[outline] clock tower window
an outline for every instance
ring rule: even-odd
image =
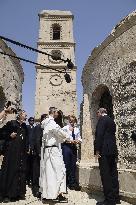
[[[52,35],[53,39],[54,40],[60,40],[61,34],[60,36],[61,30],[61,28],[59,24],[54,24],[53,26],[52,24],[53,37]]]

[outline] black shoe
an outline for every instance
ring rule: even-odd
[[[10,201],[11,200],[7,197],[5,197],[3,201],[3,203],[9,203]]]
[[[4,202],[3,201],[3,199],[0,195],[0,203]]]
[[[43,198],[42,201],[43,205],[44,204],[50,203],[48,204],[52,203],[52,201],[54,200],[50,199]]]
[[[116,204],[121,204],[121,203],[120,199],[117,199],[116,202]]]
[[[78,185],[70,185],[69,188],[70,190],[81,191],[81,187]]]
[[[117,204],[113,202],[109,202],[105,200],[101,202],[97,202],[96,205],[115,205]]]
[[[37,191],[38,192],[33,192],[33,196],[39,198],[41,198],[41,193]]]
[[[76,186],[75,189],[75,191],[81,191],[81,187],[80,186]]]
[[[18,199],[21,200],[25,200],[25,196],[19,196]]]
[[[68,203],[68,199],[66,197],[62,196],[62,195],[61,193],[58,197],[59,202],[62,203]]]

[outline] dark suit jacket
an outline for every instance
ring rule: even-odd
[[[42,129],[40,124],[36,126],[35,126],[33,134],[33,138],[32,136],[33,140],[33,149],[34,155],[40,156],[41,152],[42,141],[43,133],[43,129]]]
[[[33,147],[33,143],[32,145],[33,142],[33,140],[32,137],[33,139],[34,126],[32,127],[29,125],[27,125],[28,134],[29,140],[29,147],[32,151]]]
[[[94,153],[96,153],[96,151],[99,151],[101,155],[118,155],[116,141],[115,133],[116,131],[116,126],[114,122],[109,116],[105,115],[106,116],[101,116],[98,121],[96,128],[95,138],[94,143]]]

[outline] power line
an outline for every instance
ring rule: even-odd
[[[55,60],[58,61],[56,60],[60,60],[64,62],[65,63],[67,63],[67,67],[68,69],[72,69],[74,68],[74,64],[70,61],[72,60],[67,58],[66,60],[62,58],[59,56],[55,56],[42,51],[29,46],[21,43],[17,41],[15,41],[11,39],[7,38],[3,36],[0,36],[0,38],[11,43],[16,45],[27,49],[32,51],[46,55],[51,57]],[[0,52],[0,54],[14,58],[15,58],[22,61],[36,65],[41,66],[45,68],[46,68],[56,71],[60,73],[64,73],[65,74],[64,76],[67,83],[70,83],[71,82],[71,78],[69,74],[67,73],[66,68],[64,68],[62,69],[66,71],[61,71],[57,69],[47,66],[31,61],[30,60],[19,57],[12,55],[9,54],[4,52]]]
[[[1,54],[5,56],[8,56],[22,61],[36,65],[49,69],[56,71],[60,73],[66,73],[66,70],[65,72],[51,67],[40,64],[33,61],[31,61],[27,59],[16,56],[3,52],[0,51],[0,55]]]
[[[53,60],[57,60],[55,61],[60,60],[61,60],[65,63],[68,63],[68,68],[71,63],[72,65],[71,59],[69,59],[67,58],[66,60],[60,57],[57,57],[46,52],[44,52],[42,51],[29,46],[21,43],[17,41],[15,41],[11,39],[7,38],[3,36],[0,36],[0,38],[11,43],[16,45],[27,49],[35,52],[50,56],[51,57],[55,59]]]

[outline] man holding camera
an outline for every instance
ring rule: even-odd
[[[14,110],[16,109],[12,108],[11,103],[11,101],[8,101],[4,108],[0,113],[0,124],[3,123],[3,122],[6,118],[8,114],[14,114],[12,113],[16,111]]]
[[[6,119],[8,115],[15,113],[17,113],[17,111],[13,106],[11,102],[12,101],[8,101],[5,105],[4,109],[0,112],[0,125],[2,125]],[[3,155],[3,151],[5,142],[5,137],[4,139],[2,132],[3,134],[3,128],[4,127],[0,128],[0,155]]]

